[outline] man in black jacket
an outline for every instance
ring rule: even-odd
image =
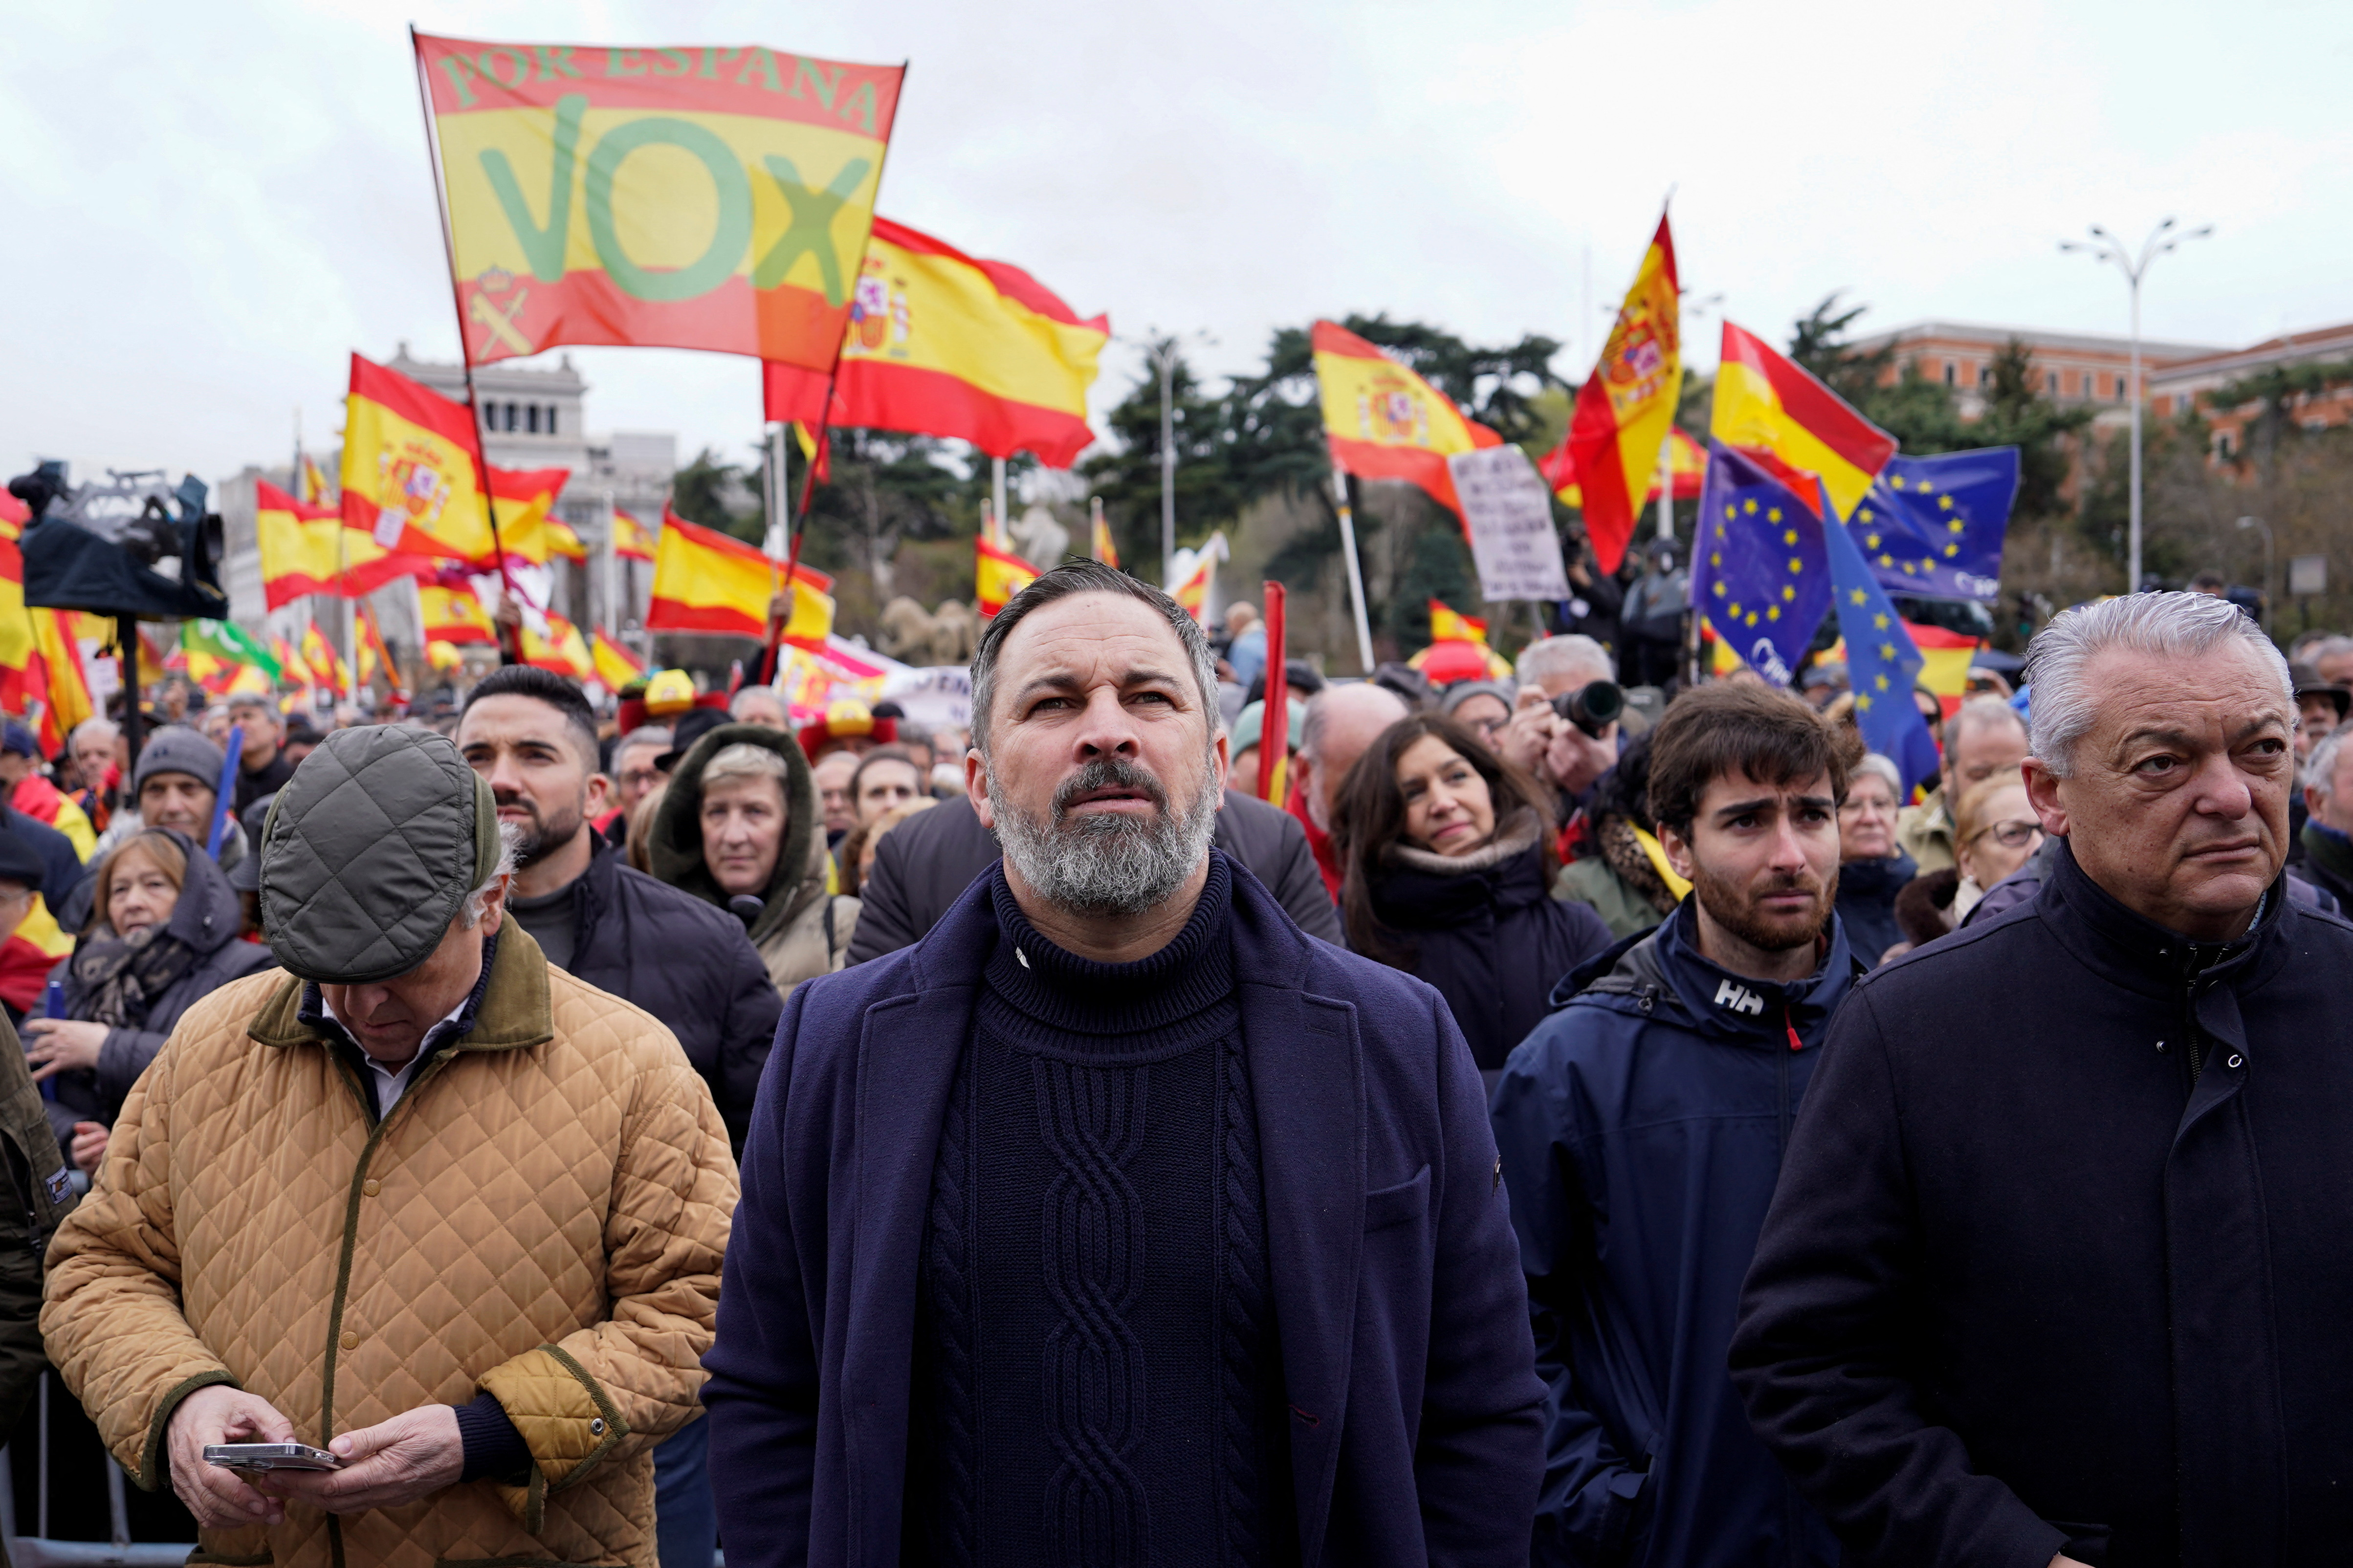
[[[879,840],[872,870],[859,888],[862,909],[847,954],[852,965],[911,946],[924,936],[975,879],[1002,856],[995,833],[981,824],[969,800],[958,797],[904,820]],[[1302,828],[1291,815],[1240,791],[1227,790],[1217,819],[1213,844],[1261,880],[1303,931],[1337,945],[1345,945],[1336,910],[1325,890]]]
[[[541,945],[550,963],[645,1009],[671,1029],[711,1089],[740,1157],[759,1079],[782,1011],[782,1000],[740,921],[712,905],[632,869],[587,824],[603,810],[608,781],[596,771],[598,750],[592,711],[577,686],[559,676],[530,666],[508,666],[492,672],[470,695],[456,740],[467,763],[490,784],[501,823],[519,832],[518,868],[506,909]],[[658,1548],[665,1568],[709,1564],[715,1546],[716,1521],[708,1481],[708,1423],[698,1418],[655,1447]]]
[[[2225,600],[2154,593],[2066,612],[2034,640],[2029,795],[2046,831],[2063,841],[2038,899],[1935,942],[1863,979],[1839,1016],[1798,1120],[1745,1293],[1730,1364],[1756,1429],[1841,1538],[1848,1563],[1928,1568],[2342,1563],[2353,1522],[2353,1186],[2346,1182],[2346,1128],[2353,1123],[2353,1056],[2344,1049],[2343,976],[2353,970],[2353,925],[2291,900],[2282,877],[2295,708],[2284,663],[2256,626]]]

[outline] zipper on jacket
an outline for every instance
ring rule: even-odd
[[[1785,1159],[1791,1129],[1789,1054],[1776,1053],[1778,1083],[1777,1108],[1778,1121],[1779,1142],[1777,1165]],[[1799,1043],[1785,1001],[1784,1016],[1793,1055],[1799,1047]]]

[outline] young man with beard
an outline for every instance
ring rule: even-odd
[[[675,1033],[690,1062],[708,1084],[738,1152],[782,1003],[741,922],[723,910],[629,868],[588,822],[604,809],[611,782],[596,770],[598,745],[593,712],[577,686],[559,675],[529,666],[507,666],[490,674],[470,695],[455,740],[467,763],[489,784],[501,823],[518,832],[516,868],[506,912],[533,935],[552,965],[647,1011]],[[709,1424],[697,1419],[655,1448],[659,1546],[667,1568],[710,1563],[716,1533],[707,1475]]]
[[[1707,686],[1677,699],[1652,734],[1648,802],[1668,861],[1694,889],[1659,928],[1629,938],[1561,983],[1556,1011],[1514,1050],[1493,1095],[1493,1121],[1525,1267],[1540,1373],[1550,1384],[1546,1474],[1532,1542],[1534,1563],[1835,1564],[1838,1546],[1751,1431],[1725,1368],[1737,1304],[1795,1114],[1834,1012],[1857,972],[1833,912],[1848,765],[1835,733],[1796,697],[1751,681]]]
[[[1227,764],[1207,639],[1169,596],[1103,565],[1075,561],[1043,574],[993,619],[976,658],[968,797],[1004,853],[919,942],[882,959],[807,982],[788,999],[754,1121],[707,1387],[721,1518],[734,1568],[913,1562],[1050,1568],[1155,1563],[1522,1565],[1540,1466],[1540,1400],[1512,1238],[1472,1060],[1434,990],[1301,934],[1273,896],[1211,844]]]

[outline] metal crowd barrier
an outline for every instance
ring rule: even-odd
[[[49,1441],[50,1376],[45,1371],[38,1383],[37,1503],[34,1532],[21,1535],[16,1513],[11,1447],[0,1445],[0,1539],[5,1539],[12,1568],[47,1568],[51,1565],[120,1564],[132,1568],[177,1568],[195,1548],[195,1543],[135,1543],[130,1541],[125,1474],[111,1456],[104,1461],[111,1541],[103,1542],[49,1540],[51,1483]]]

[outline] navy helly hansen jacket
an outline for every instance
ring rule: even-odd
[[[1513,1053],[1491,1099],[1492,1117],[1528,1285],[1538,1372],[1548,1386],[1546,1477],[1533,1531],[1535,1563],[1624,1563],[1662,1568],[1837,1563],[1837,1543],[1753,1433],[1726,1371],[1737,1303],[1799,1106],[1829,1024],[1857,973],[1838,923],[1814,976],[1787,987],[1734,975],[1699,955],[1690,898],[1657,929],[1627,938],[1562,981],[1551,1013]]]

